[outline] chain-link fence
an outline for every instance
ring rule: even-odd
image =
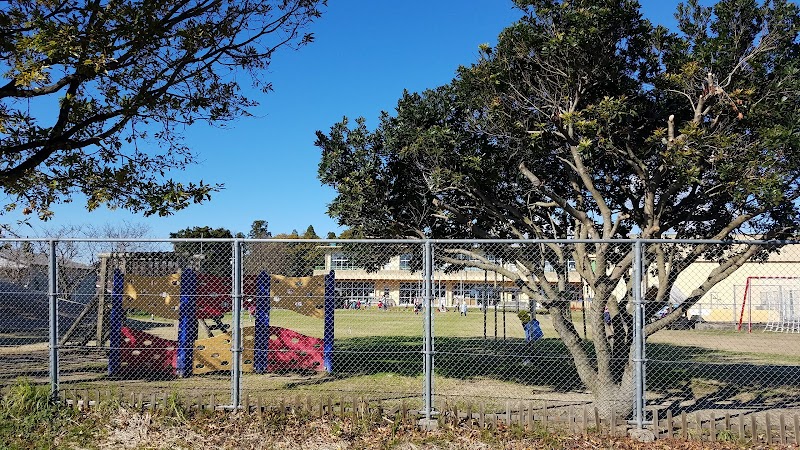
[[[660,240],[600,241],[282,240],[4,240],[0,249],[0,384],[7,386],[20,376],[52,385],[54,392],[100,388],[121,395],[215,396],[217,404],[240,405],[254,397],[265,401],[297,395],[321,399],[336,396],[403,404],[432,416],[442,405],[481,401],[487,411],[508,409],[510,404],[540,405],[554,411],[588,405],[604,416],[625,416],[639,425],[651,419],[684,412],[742,414],[798,407],[800,382],[800,243],[747,241],[727,242]]]

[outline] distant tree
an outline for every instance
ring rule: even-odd
[[[271,237],[271,232],[268,231],[268,222],[264,220],[254,220],[251,226],[251,229],[248,235],[248,238],[253,239],[263,239]]]
[[[283,247],[284,251],[280,252],[283,256],[281,265],[283,272],[279,273],[295,276],[307,276],[312,274],[315,267],[324,263],[324,256],[316,243],[303,243],[277,244],[274,245]],[[280,234],[275,236],[276,239],[317,239],[321,238],[314,231],[313,226],[309,226],[304,234],[301,237],[294,229],[290,235]]]
[[[205,226],[203,227],[190,227],[170,234],[170,238],[182,238],[199,239],[195,242],[176,242],[173,249],[187,261],[193,261],[190,265],[200,272],[211,274],[221,277],[230,277],[232,272],[231,260],[233,256],[233,246],[231,242],[203,242],[202,239],[234,239],[234,234],[226,228],[213,228]]]
[[[105,239],[105,242],[98,242],[86,243],[92,254],[91,258],[96,258],[98,253],[117,253],[134,252],[155,251],[159,243],[147,242],[126,241],[123,239],[128,239],[145,238],[151,236],[152,229],[146,224],[123,221],[111,224],[107,223],[100,225],[87,225],[82,235],[77,235],[72,237],[84,237],[98,239]]]
[[[787,1],[722,0],[710,8],[691,0],[677,9],[679,32],[674,33],[643,19],[637,2],[628,0],[516,0],[525,17],[502,32],[496,47],[482,46],[480,62],[462,69],[451,84],[419,94],[403,94],[394,117],[384,113],[376,130],[370,131],[362,119],[335,124],[328,133],[316,133],[321,151],[320,180],[338,190],[328,212],[360,236],[458,238],[625,238],[629,236],[728,239],[741,232],[772,240],[796,237],[800,226],[800,53],[798,5]],[[633,393],[632,248],[600,243],[494,248],[518,268],[512,272],[482,251],[463,246],[436,252],[445,264],[468,264],[509,276],[532,298],[540,298],[558,334],[574,360],[577,372],[603,410],[630,411]],[[780,247],[650,245],[644,249],[651,287],[648,291],[645,335],[652,335],[684,315],[697,301],[748,260],[763,258]],[[567,281],[568,259],[595,295],[586,319],[594,330],[590,345],[583,343],[570,318]],[[663,318],[655,314],[668,304],[678,276],[701,258],[718,264],[681,303]],[[607,336],[603,315],[607,307],[614,320]],[[555,271],[557,282],[549,282],[544,268]],[[611,294],[621,286],[626,290],[620,299]]]
[[[196,160],[192,151],[182,143],[181,133],[187,125],[200,121],[219,125],[246,115],[255,102],[242,94],[239,82],[246,73],[265,93],[273,87],[265,77],[275,51],[283,47],[300,47],[313,40],[304,30],[318,17],[325,0],[277,0],[226,2],[212,0],[112,1],[78,0],[51,1],[35,0],[0,2],[0,72],[5,80],[0,86],[0,189],[5,195],[4,210],[17,210],[46,219],[52,215],[51,204],[73,200],[76,193],[85,194],[89,211],[102,205],[162,216],[206,199],[222,186],[169,179],[169,171],[181,172]]]
[[[78,224],[47,227],[36,233],[40,236],[55,240],[55,251],[57,267],[57,280],[60,292],[65,296],[75,295],[80,285],[95,271],[99,257],[103,254],[115,252],[141,251],[150,247],[153,243],[135,242],[124,242],[119,239],[139,238],[144,237],[149,233],[149,226],[125,222],[116,224],[95,225],[91,224]],[[7,241],[0,248],[3,258],[12,260],[26,270],[17,272],[13,281],[18,283],[26,281],[22,278],[46,280],[50,249],[48,241],[32,241],[21,238],[17,241]],[[109,239],[105,241],[90,240],[82,241],[70,240],[79,238],[98,239]],[[85,302],[86,298],[75,298],[76,301]]]
[[[314,267],[324,263],[324,257],[316,243],[255,242],[248,245],[248,249],[245,259],[245,267],[248,272],[266,271],[272,274],[278,274],[290,276],[308,276],[313,274]],[[276,239],[320,239],[314,230],[313,226],[309,226],[301,237],[296,229],[289,234],[280,234],[273,236],[269,233],[265,236]],[[266,232],[266,223],[257,225],[255,221],[252,229],[259,229]]]

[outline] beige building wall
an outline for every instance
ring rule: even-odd
[[[771,255],[764,263],[749,262],[708,291],[689,312],[690,316],[697,315],[710,322],[738,322],[741,315],[746,286],[749,278],[750,291],[744,306],[744,320],[756,323],[778,320],[778,312],[774,305],[777,291],[785,295],[796,295],[800,310],[800,245],[785,246],[780,253]],[[374,283],[374,299],[382,298],[388,288],[389,297],[395,305],[400,302],[400,283],[422,283],[422,273],[401,268],[400,255],[391,258],[382,269],[371,273],[361,269],[333,267],[338,281],[366,281]],[[513,281],[490,272],[486,273],[481,270],[464,270],[453,273],[434,272],[435,285],[443,287],[447,307],[454,307],[462,298],[455,295],[458,285],[465,284],[487,285],[501,289],[501,301],[511,301],[511,292],[515,287]],[[705,281],[718,264],[712,261],[701,261],[692,265],[683,272],[676,282],[672,297],[673,301],[678,302],[686,298]],[[579,291],[587,300],[592,298],[591,289],[581,280],[577,272],[569,272],[569,283],[582,287]],[[330,270],[332,265],[332,252],[326,253],[324,270],[316,270],[314,274],[321,274]],[[620,299],[624,294],[625,288],[621,283],[613,293]],[[469,295],[466,299],[469,306],[478,306],[478,300]],[[528,303],[529,298],[520,292],[517,296],[520,302]],[[556,273],[548,274],[548,281],[556,282]],[[657,280],[648,280],[646,275],[644,282],[651,287]],[[580,302],[574,302],[573,307],[580,308]],[[506,267],[513,270],[513,264]],[[435,301],[438,306],[438,297]]]
[[[336,267],[333,259],[334,251],[328,251],[325,256],[325,266],[316,268],[313,275],[320,275],[335,269],[337,282],[368,282],[374,284],[374,288],[370,293],[375,302],[384,297],[387,288],[389,293],[389,299],[396,305],[400,304],[400,289],[402,283],[422,283],[423,277],[421,272],[402,269],[400,256],[394,256],[379,270],[375,272],[369,272],[362,269],[347,267]],[[529,300],[528,296],[520,292],[512,293],[517,290],[515,284],[512,280],[492,272],[488,272],[478,269],[468,269],[450,273],[439,271],[434,272],[434,292],[444,293],[445,305],[449,308],[456,307],[462,300],[466,300],[469,307],[479,307],[479,300],[473,293],[463,296],[455,294],[465,285],[488,285],[490,289],[496,289],[500,291],[500,302],[511,302],[515,296],[522,304],[527,304]],[[581,281],[577,272],[571,271],[569,275],[569,282],[577,286],[581,286]],[[552,283],[557,282],[556,273],[547,273],[547,279]],[[505,264],[506,268],[512,271],[516,270],[513,264]],[[441,296],[434,295],[434,302],[437,307]],[[575,302],[574,307],[580,307],[580,302]],[[586,291],[582,287],[579,292]]]
[[[773,254],[764,262],[748,262],[709,290],[689,311],[689,316],[697,315],[709,322],[719,322],[738,323],[741,317],[745,323],[766,323],[780,319],[778,310],[775,304],[782,295],[784,300],[795,294],[798,307],[800,307],[800,245],[785,246],[779,254]],[[677,303],[691,295],[693,291],[702,285],[719,265],[712,261],[698,261],[687,268],[677,279],[672,295],[672,300]],[[613,293],[618,298],[624,295],[625,288],[621,283]],[[649,286],[656,286],[657,280],[644,278],[644,282]],[[749,285],[748,294],[745,299],[745,288]],[[742,318],[742,311],[744,301],[744,313]]]

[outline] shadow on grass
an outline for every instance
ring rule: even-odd
[[[699,347],[662,344],[647,344],[647,390],[661,397],[660,401],[668,400],[683,410],[741,408],[757,410],[800,405],[800,365],[757,364],[744,361],[742,355]],[[492,339],[440,337],[435,340],[435,375],[457,379],[491,379],[548,389],[554,392],[586,391],[586,387],[579,379],[573,360],[563,343],[557,339],[544,339],[534,343],[527,343],[521,339],[496,340]],[[392,337],[353,338],[337,340],[334,367],[336,379],[389,372],[407,376],[419,376],[423,374],[422,337]],[[588,355],[593,358],[591,342],[586,341]]]
[[[696,347],[686,347],[663,344],[647,344],[647,390],[663,396],[656,402],[666,406],[661,415],[668,409],[676,413],[682,411],[690,412],[711,409],[762,411],[777,408],[800,408],[800,365],[793,361],[785,364],[759,364],[746,361],[746,355]]]
[[[663,344],[647,344],[647,388],[653,403],[658,403],[675,412],[711,409],[745,409],[753,411],[800,406],[800,365],[794,362],[785,365],[752,363],[745,360],[746,355],[698,347]],[[521,339],[497,339],[441,337],[435,339],[435,375],[460,380],[487,379],[513,383],[555,393],[585,391],[585,387],[578,377],[573,360],[559,339],[543,339],[534,343],[527,343]],[[393,336],[337,339],[335,343],[334,374],[325,377],[317,373],[284,372],[302,377],[291,382],[292,388],[308,384],[322,384],[355,377],[389,373],[416,378],[423,374],[422,337]],[[70,375],[73,382],[110,380],[104,373],[105,354],[102,348],[84,352],[75,349],[69,352],[62,350],[62,375]],[[0,365],[18,370],[5,370],[9,378],[24,372],[46,376],[46,351],[26,354],[0,355]],[[164,379],[137,371],[134,378],[145,381]],[[592,350],[591,343],[586,341],[587,350]],[[0,370],[0,380],[7,378]]]

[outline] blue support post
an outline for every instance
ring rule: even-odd
[[[177,375],[180,377],[187,377],[191,376],[193,369],[193,353],[194,347],[198,334],[198,323],[196,313],[196,295],[197,278],[196,273],[191,269],[187,268],[182,271],[180,279],[180,293],[178,335],[177,364]]]
[[[325,370],[329,373],[333,372],[334,331],[335,295],[335,273],[332,269],[329,274],[325,275],[324,282],[325,286],[324,291],[324,324],[323,347],[323,361]]]
[[[108,373],[111,377],[119,372],[121,364],[122,328],[125,315],[123,307],[123,300],[124,276],[120,269],[113,270],[111,302],[111,309],[109,315],[109,352]]]
[[[268,372],[268,354],[270,316],[271,302],[270,298],[271,280],[270,274],[263,271],[258,274],[256,281],[255,312],[254,346],[255,348],[254,355],[254,372],[258,374]]]

